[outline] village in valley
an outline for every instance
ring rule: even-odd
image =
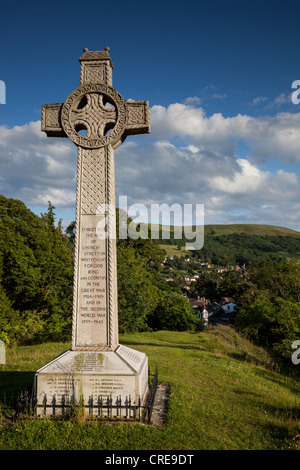
[[[167,256],[161,264],[166,282],[178,290],[181,289],[183,297],[187,298],[192,309],[196,311],[197,316],[203,323],[205,328],[222,324],[234,324],[234,319],[237,306],[235,296],[221,295],[211,292],[211,295],[207,295],[207,289],[201,287],[199,280],[203,274],[215,280],[222,281],[227,273],[235,273],[236,278],[245,276],[246,272],[246,265],[241,266],[237,265],[224,267],[211,264],[200,259],[194,258],[190,254],[188,255],[179,257],[175,256]]]

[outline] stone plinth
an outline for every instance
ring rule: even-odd
[[[120,397],[123,404],[130,401],[133,406],[144,402],[148,389],[148,361],[145,354],[127,347],[120,345],[116,351],[93,351],[83,352],[70,350],[64,353],[36,372],[35,393],[37,401],[37,415],[53,415],[53,403],[55,403],[55,415],[63,413],[61,406],[64,402],[66,414],[72,403],[80,403],[81,397],[83,397],[85,408],[85,415],[90,414],[89,404],[92,397],[93,401],[93,415],[97,417],[99,410],[97,405],[101,399],[105,408],[108,398],[113,406],[117,404]],[[107,416],[107,411],[104,407],[102,415]],[[44,407],[45,399],[47,404],[46,411]],[[127,413],[124,407],[123,416]]]

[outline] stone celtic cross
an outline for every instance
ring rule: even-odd
[[[118,346],[117,276],[116,265],[115,215],[113,210],[106,215],[108,229],[107,236],[99,238],[97,234],[97,226],[99,219],[98,207],[106,206],[115,207],[114,150],[131,134],[150,133],[150,120],[149,105],[147,101],[126,101],[112,86],[112,64],[108,47],[103,51],[90,51],[86,48],[79,60],[81,64],[80,86],[71,93],[63,103],[46,105],[42,105],[42,129],[50,137],[69,137],[78,148],[76,212],[75,257],[72,332],[72,351],[114,351]]]

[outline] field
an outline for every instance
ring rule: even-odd
[[[300,259],[299,244],[300,232],[283,227],[267,225],[251,224],[236,224],[220,225],[205,225],[204,230],[204,249],[212,255],[216,252],[222,253],[228,255],[228,247],[227,249],[228,240],[224,241],[224,247],[218,238],[214,247],[214,237],[218,237],[235,235],[248,236],[259,236],[261,240],[254,239],[254,246],[249,241],[249,239],[245,239],[245,248],[246,252],[243,254],[247,256],[247,246],[250,253],[257,255],[257,250],[263,254],[264,252],[274,256],[279,256],[283,259]],[[180,248],[175,244],[167,244],[166,240],[161,240],[160,247],[166,251],[166,256],[170,257],[175,256],[179,257],[193,252],[185,250],[184,242]],[[265,236],[272,237],[273,250],[269,249],[264,240]],[[196,233],[191,227],[184,227],[184,233],[187,237],[190,232]],[[232,241],[232,247],[229,253],[235,252],[236,248]],[[276,241],[277,236],[282,250],[277,246]],[[283,242],[283,237],[288,237],[286,242]],[[174,227],[171,227],[171,234],[173,234]],[[293,250],[290,246],[294,246]]]
[[[300,384],[298,379],[277,371],[265,351],[256,347],[229,327],[221,326],[207,332],[198,333],[161,331],[121,336],[120,343],[147,353],[151,370],[158,368],[159,383],[170,384],[169,406],[165,425],[159,428],[139,423],[102,424],[77,420],[54,422],[49,419],[32,420],[10,420],[9,398],[16,390],[30,386],[35,371],[68,348],[68,344],[59,343],[8,349],[6,365],[0,366],[0,395],[2,403],[0,418],[0,450],[7,450],[155,450],[249,450],[262,449],[267,450],[300,449]]]
[[[176,245],[166,245],[161,244],[160,247],[161,248],[166,251],[166,256],[169,257],[177,256],[178,257],[185,255],[191,252],[187,251],[183,246],[179,251]]]
[[[205,225],[205,234],[224,235],[235,233],[239,234],[258,235],[263,236],[267,235],[272,236],[291,236],[300,237],[300,232],[295,231],[284,227],[268,225],[256,224],[234,224],[224,225],[219,224],[215,225]]]
[[[225,225],[221,224],[208,225],[210,224],[204,226],[204,234],[216,235],[217,236],[233,234],[242,234],[264,236],[294,236],[298,238],[300,237],[300,232],[287,228],[279,226],[268,225],[258,224],[229,224]],[[191,227],[185,227],[183,232],[187,235],[192,232],[195,232],[195,228]],[[170,232],[173,233],[174,228],[172,225],[170,228]],[[158,224],[153,224],[157,231],[158,229]],[[168,234],[168,227],[164,229]],[[160,225],[160,230],[163,230],[163,226]],[[147,230],[144,228],[145,234]],[[200,232],[200,229],[197,230]]]

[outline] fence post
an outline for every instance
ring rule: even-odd
[[[47,400],[47,396],[45,393],[44,397],[43,402],[44,415],[46,416],[46,412]]]
[[[92,394],[89,398],[89,416],[93,416],[93,396]]]
[[[63,417],[65,415],[65,411],[66,399],[65,394],[63,394],[61,400],[61,413]]]
[[[139,415],[139,422],[141,419],[141,399],[139,395],[138,405]]]
[[[122,403],[121,394],[117,399],[117,416],[120,417],[122,416]]]
[[[98,398],[98,416],[102,416],[102,411],[103,401],[102,396],[101,394]]]
[[[56,413],[56,396],[54,393],[52,400],[52,413],[54,417]]]
[[[107,395],[107,416],[110,417],[111,417],[112,412],[111,407],[111,401],[109,395]]]

